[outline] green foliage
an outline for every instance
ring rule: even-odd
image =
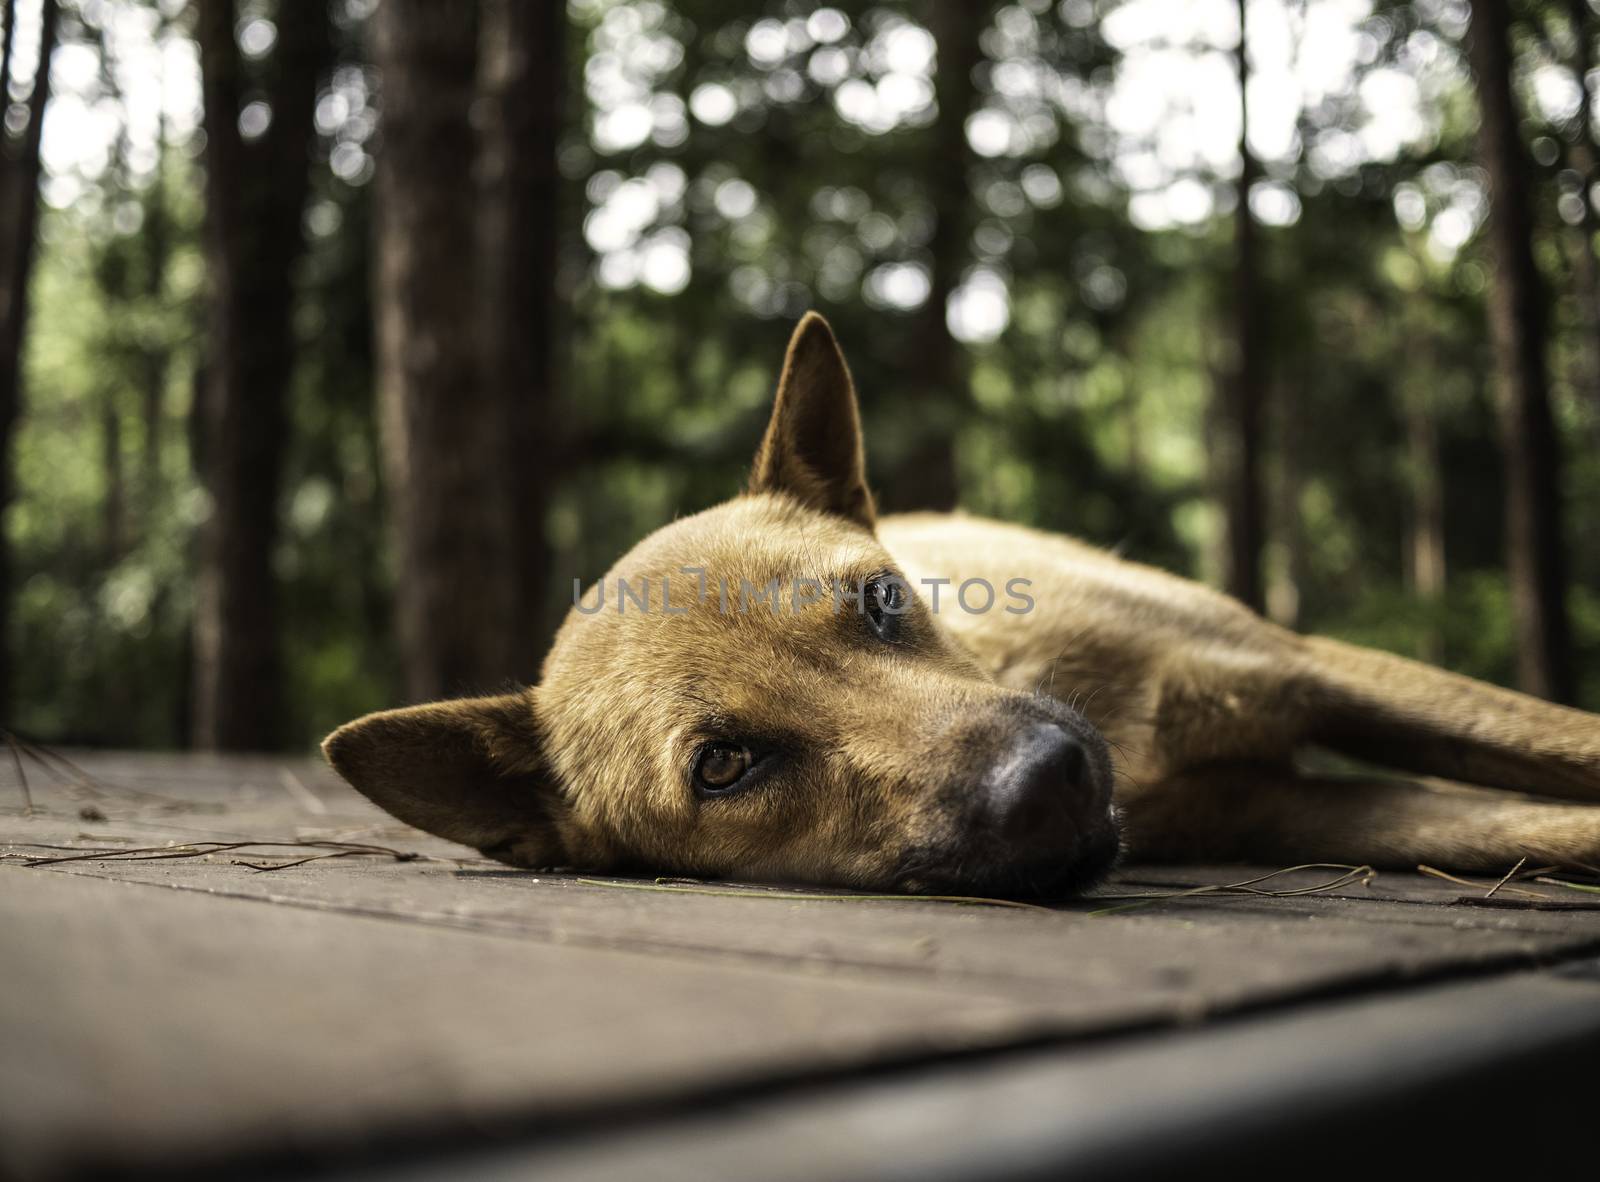
[[[25,733],[97,743],[174,745],[185,739],[191,531],[203,509],[188,466],[185,425],[196,358],[194,323],[201,273],[197,246],[198,194],[188,165],[174,153],[167,166],[177,182],[125,197],[142,211],[138,226],[160,218],[175,240],[154,278],[147,237],[118,230],[114,213],[79,209],[46,211],[33,286],[33,319],[26,360],[28,404],[15,445],[15,501],[7,521],[16,577],[10,640],[15,657],[15,726]]]
[[[571,6],[572,72],[562,233],[560,467],[547,517],[553,584],[527,626],[551,630],[573,594],[647,530],[736,491],[759,433],[791,318],[809,306],[828,314],[844,340],[862,394],[874,480],[893,481],[929,429],[955,438],[963,501],[971,510],[1070,532],[1186,574],[1215,577],[1218,539],[1208,409],[1229,362],[1232,232],[1225,204],[1195,224],[1140,229],[1119,163],[1135,146],[1113,142],[1103,111],[1119,58],[1100,31],[1117,4],[995,3],[977,81],[980,107],[1010,113],[1011,147],[970,160],[971,267],[998,277],[1010,296],[1005,331],[969,341],[970,399],[949,404],[909,381],[926,321],[889,286],[928,273],[934,175],[961,163],[929,157],[934,111],[917,108],[881,127],[847,115],[846,82],[883,88],[882,46],[925,15],[923,3],[846,4],[847,29],[824,44],[797,32],[817,7],[807,0],[580,0]],[[1273,604],[1295,626],[1436,660],[1476,676],[1509,681],[1514,648],[1502,556],[1502,503],[1482,305],[1486,263],[1475,235],[1446,256],[1429,247],[1429,229],[1474,182],[1471,96],[1443,73],[1426,95],[1436,130],[1393,158],[1322,176],[1312,148],[1360,122],[1352,96],[1332,95],[1301,118],[1302,155],[1268,171],[1296,199],[1294,219],[1261,228],[1268,307]],[[187,417],[200,356],[201,193],[190,148],[169,147],[158,185],[136,185],[111,168],[89,198],[46,212],[8,533],[15,553],[15,726],[42,739],[171,746],[186,739],[193,529],[207,509],[190,470]],[[344,718],[397,700],[391,558],[373,409],[368,246],[372,213],[363,148],[372,129],[357,25],[349,24],[312,205],[296,322],[299,351],[279,553],[291,734],[304,745]],[[1569,449],[1574,611],[1588,707],[1600,707],[1600,407],[1590,388],[1573,228],[1556,210],[1571,181],[1556,166],[1539,175],[1540,258],[1555,297],[1555,399]],[[1417,594],[1408,558],[1419,473],[1407,433],[1407,400],[1420,400],[1437,430],[1448,583],[1436,601]],[[1384,3],[1363,29],[1374,41],[1363,71],[1407,61],[1420,31],[1451,52],[1446,6]],[[626,185],[638,215],[620,229],[596,222]],[[785,21],[787,42],[752,57],[757,21]],[[627,135],[618,104],[637,101],[653,111],[651,132]],[[1565,141],[1569,130],[1530,115],[1530,136]],[[1531,34],[1518,42],[1531,72],[1550,50]],[[1229,176],[1201,176],[1208,192],[1231,201]],[[737,110],[700,117],[724,92]],[[1416,205],[1423,220],[1407,229],[1395,212]]]

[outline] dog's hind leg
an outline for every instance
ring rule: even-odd
[[[1304,639],[1310,695],[1315,704],[1309,715],[1310,741],[1383,765],[1470,783],[1577,801],[1600,802],[1600,716],[1562,707],[1396,656],[1319,637]]]
[[[1123,802],[1130,859],[1154,861],[1233,861],[1275,865],[1327,862],[1412,870],[1419,864],[1457,870],[1502,873],[1526,856],[1530,865],[1600,865],[1600,808],[1547,801],[1534,801],[1495,791],[1452,785],[1441,787],[1372,778],[1352,780],[1302,775],[1287,766],[1239,764],[1221,765],[1182,774],[1133,795]]]

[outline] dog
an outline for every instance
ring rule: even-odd
[[[340,727],[323,744],[327,760],[354,787],[401,820],[515,866],[796,882],[872,890],[1058,897],[1100,881],[1123,852],[1141,861],[1324,862],[1502,871],[1524,856],[1536,864],[1600,862],[1600,719],[1388,654],[1281,629],[1222,593],[1053,534],[953,513],[878,517],[868,485],[856,393],[832,329],[813,312],[794,331],[746,492],[649,534],[567,613],[533,689],[378,712]],[[1307,748],[1327,749],[1384,771],[1313,775],[1296,758]]]

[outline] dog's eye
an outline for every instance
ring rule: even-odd
[[[881,575],[868,580],[863,589],[863,611],[871,628],[880,639],[892,640],[909,605],[909,595],[904,581],[897,575]]]
[[[724,793],[735,787],[754,763],[750,749],[734,743],[718,741],[704,745],[698,753],[694,768],[694,779],[698,791],[709,794]]]

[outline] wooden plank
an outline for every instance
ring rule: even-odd
[[[1257,1176],[1266,1161],[1281,1160],[1315,1176],[1480,1175],[1512,1147],[1521,1174],[1560,1176],[1593,1154],[1592,1065],[1600,1049],[1600,985],[1534,974],[1349,1002],[1159,1037],[1130,1038],[1112,1045],[1055,1049],[842,1084],[823,1091],[726,1104],[562,1142],[486,1147],[447,1161],[452,1182],[539,1178],[543,1182],[592,1182],[647,1177],[663,1182],[726,1178],[755,1182],[900,1178],[929,1182],[1006,1178],[1092,1178],[1098,1181]],[[441,1163],[436,1159],[383,1172],[389,1182],[436,1177]]]
[[[588,885],[575,877],[454,869],[434,864],[323,863],[266,874],[217,862],[74,863],[73,871],[215,894],[499,933],[566,945],[708,958],[811,972],[941,983],[1003,993],[1084,1025],[1121,1022],[1131,1005],[1178,1021],[1304,992],[1414,979],[1461,968],[1527,964],[1600,947],[1600,914],[1523,913],[1421,906],[1380,900],[1197,898],[1107,915],[1091,914],[1086,905],[1056,912],[1003,910],[923,902],[802,901],[760,893],[724,895],[677,894]]]
[[[1600,948],[1600,913],[1516,912],[1452,906],[1466,887],[1389,873],[1326,898],[1183,898],[1103,915],[1104,900],[1049,911],[781,896],[772,891],[667,893],[501,869],[395,823],[306,761],[84,756],[89,784],[34,782],[35,816],[0,816],[0,952],[8,971],[0,999],[0,1040],[9,1060],[0,1109],[0,1165],[58,1166],[86,1148],[123,1164],[387,1136],[393,1131],[542,1119],[916,1057],[1192,1022],[1203,1017],[1558,960]],[[119,847],[206,838],[373,841],[442,860],[340,859],[262,873],[239,863],[274,864],[300,855],[282,850],[141,863],[102,857],[28,871],[18,864],[48,845]],[[1133,867],[1113,890],[1132,892],[1243,880],[1259,870]],[[1307,871],[1275,885],[1307,885],[1319,877]]]
[[[1027,1027],[1034,1015],[1009,1001],[924,984],[859,982],[499,938],[480,933],[239,901],[12,868],[0,870],[0,1048],[0,1176],[39,1176],[104,1164],[160,1167],[254,1149],[346,1141],[389,1130],[472,1125],[503,1113],[558,1112],[767,1074],[774,1067],[818,1070],[877,1056],[985,1044]]]
[[[11,759],[0,756],[0,840],[21,842],[146,844],[183,840],[310,837],[338,840],[377,841],[398,840],[423,853],[445,855],[471,853],[397,822],[353,791],[318,760],[239,756],[70,752],[70,763],[27,759],[24,765],[36,811],[30,816],[20,813],[21,791]]]
[[[1307,992],[1570,955],[1600,940],[1600,914],[1521,913],[1416,904],[1453,901],[1464,888],[1413,876],[1381,875],[1370,886],[1345,889],[1338,897],[1285,899],[1193,898],[1094,917],[1088,904],[1053,914],[954,907],[927,903],[811,903],[769,898],[659,894],[588,886],[572,878],[434,863],[386,864],[338,860],[264,875],[235,864],[242,855],[220,855],[203,861],[73,862],[71,870],[223,895],[481,930],[579,946],[700,956],[822,972],[940,981],[1046,1004],[1058,1017],[1091,1025],[1122,1020],[1130,1008],[1182,1019]],[[316,825],[304,825],[299,796],[270,788],[270,777],[294,765],[257,761],[122,758],[97,772],[106,782],[224,803],[225,813],[207,817],[204,832],[221,836],[326,836],[393,825],[317,769],[301,766],[295,774],[326,802]],[[1147,879],[1166,889],[1250,877],[1245,868],[1131,871],[1121,890],[1141,891]],[[385,836],[404,848],[448,852],[452,848],[402,828]],[[171,838],[188,838],[199,818],[187,814]],[[1316,877],[1308,871],[1277,885],[1304,885]],[[149,831],[121,832],[126,840],[150,841]]]

